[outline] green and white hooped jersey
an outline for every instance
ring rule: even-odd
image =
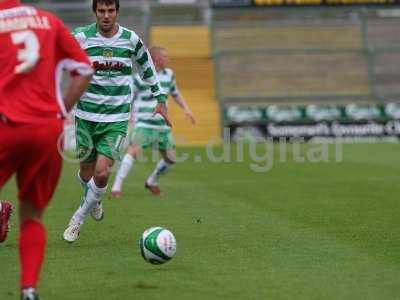
[[[162,116],[158,115],[153,116],[153,112],[157,104],[157,100],[152,96],[150,86],[143,82],[139,75],[134,76],[135,98],[133,104],[134,109],[135,127],[140,128],[148,128],[160,130],[168,130],[171,128],[166,123]],[[175,75],[171,69],[167,68],[158,72],[157,74],[160,81],[161,88],[161,92],[166,95],[178,95],[179,93],[176,83]]]
[[[118,34],[110,38],[106,38],[100,35],[97,31],[96,24],[92,24],[88,26],[77,28],[73,34],[87,54],[95,71],[93,78],[87,90],[83,95],[78,103],[75,111],[75,115],[82,119],[95,122],[116,122],[125,121],[130,118],[130,110],[133,93],[133,84],[134,64],[145,83],[150,87],[149,91],[157,101],[166,101],[165,95],[162,95],[160,86],[154,66],[148,51],[136,33],[119,25]]]

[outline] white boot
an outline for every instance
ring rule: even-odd
[[[69,223],[68,227],[67,228],[64,232],[63,236],[64,240],[70,243],[74,242],[75,241],[79,238],[81,224],[78,222],[73,219],[75,218],[72,218]]]
[[[91,210],[90,213],[92,217],[95,221],[99,221],[103,220],[104,216],[104,210],[103,212],[102,202],[100,201],[95,204]]]

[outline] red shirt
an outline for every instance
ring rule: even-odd
[[[29,6],[22,6],[18,0],[7,0],[0,3],[0,114],[13,122],[22,123],[35,123],[44,122],[49,119],[59,118],[66,113],[62,98],[60,84],[63,70],[67,70],[74,74],[87,75],[92,73],[89,61],[85,53],[60,19],[46,11],[39,10]]]

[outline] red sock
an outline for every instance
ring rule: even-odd
[[[39,277],[40,270],[43,262],[46,244],[46,231],[43,224],[35,220],[26,220],[20,227],[20,233],[19,248],[21,267],[21,288],[30,287],[36,288]]]

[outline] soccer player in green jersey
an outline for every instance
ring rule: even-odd
[[[96,23],[85,27],[78,28],[74,31],[74,35],[91,60],[95,73],[89,87],[78,103],[75,112],[77,150],[80,161],[80,170],[78,174],[78,178],[84,190],[80,206],[73,215],[63,236],[66,241],[73,242],[79,237],[80,230],[86,216],[89,212],[95,220],[103,220],[102,196],[106,192],[108,180],[114,161],[120,158],[120,150],[126,135],[132,97],[133,83],[133,68],[135,64],[139,71],[141,79],[150,87],[150,93],[156,104],[152,113],[169,124],[165,106],[166,96],[161,91],[161,87],[150,54],[136,33],[123,27],[117,23],[119,12],[119,0],[93,0],[92,7],[96,17]]]
[[[111,195],[115,198],[121,197],[122,184],[139,153],[145,148],[151,146],[157,147],[162,157],[155,169],[145,182],[145,187],[155,195],[160,195],[161,192],[158,183],[159,177],[167,172],[175,162],[176,158],[175,148],[175,144],[170,128],[163,118],[152,113],[158,102],[151,96],[151,87],[146,83],[137,75],[134,82],[135,86],[135,98],[133,103],[135,122],[134,128],[130,138],[130,143],[127,152],[122,161],[114,182]],[[150,52],[153,60],[160,80],[162,92],[171,96],[184,112],[194,125],[195,119],[189,107],[179,91],[176,84],[175,76],[172,70],[167,68],[168,62],[168,54],[166,49],[159,47],[151,47]]]

